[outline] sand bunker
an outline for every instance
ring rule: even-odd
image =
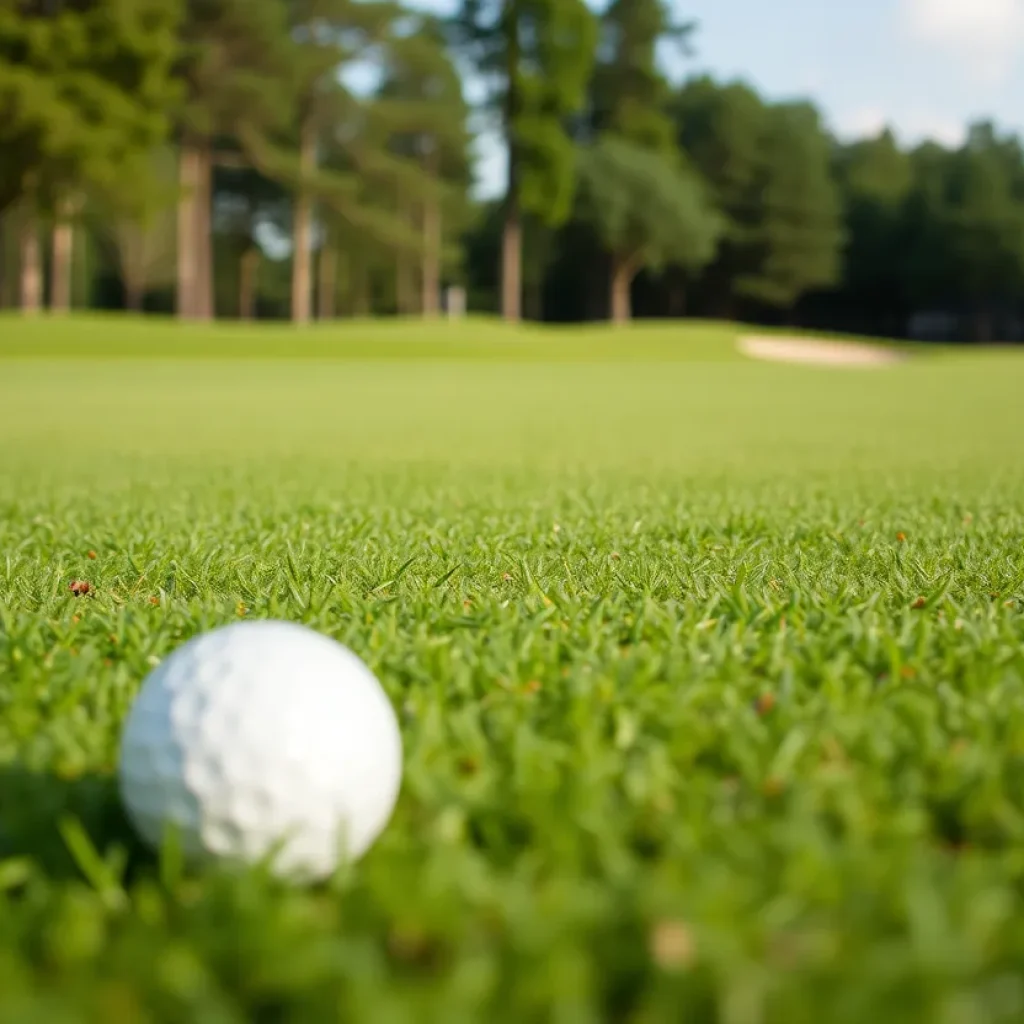
[[[902,361],[904,357],[901,353],[880,346],[809,338],[774,336],[747,336],[739,340],[738,347],[742,353],[752,358],[810,365],[857,368],[878,368],[892,365]]]

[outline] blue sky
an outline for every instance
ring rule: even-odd
[[[807,97],[816,102],[832,128],[843,138],[875,131],[888,123],[905,142],[929,137],[956,144],[969,120],[991,116],[1004,127],[1024,132],[1024,0],[771,0],[675,0],[678,16],[698,22],[693,58],[674,62],[668,70],[679,78],[705,70],[723,78],[744,78],[772,99]],[[482,194],[500,191],[503,181],[500,141],[488,135],[480,142],[478,172]],[[416,0],[418,6],[440,11],[451,10],[456,0]]]

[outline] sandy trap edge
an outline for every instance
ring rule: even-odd
[[[775,336],[745,336],[738,339],[738,349],[746,356],[757,359],[811,365],[866,369],[886,367],[902,362],[906,358],[903,354],[881,346],[807,338]]]

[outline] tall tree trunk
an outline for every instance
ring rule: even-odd
[[[426,319],[438,316],[440,304],[442,246],[443,242],[441,205],[439,196],[429,194],[422,207],[422,226],[423,248],[421,275],[421,312]]]
[[[50,288],[50,308],[52,312],[62,314],[70,311],[71,303],[72,267],[74,238],[74,228],[71,220],[72,212],[72,204],[67,199],[61,202],[57,220],[52,232],[52,258]]]
[[[80,309],[88,309],[90,305],[91,277],[91,247],[89,235],[85,232],[79,232],[75,241],[72,263],[72,307]]]
[[[369,274],[365,265],[360,264],[352,268],[352,307],[353,315],[358,318],[366,318],[372,314],[371,289]]]
[[[415,273],[412,254],[400,246],[395,253],[395,293],[396,310],[399,316],[410,316],[416,308],[415,285]],[[412,224],[414,213],[412,206],[399,189],[396,199],[396,211],[399,218],[406,224]]]
[[[211,321],[215,316],[213,282],[212,183],[213,167],[212,145],[210,139],[204,139],[198,150],[198,170],[196,218],[197,309],[196,316],[203,321]]]
[[[613,323],[620,325],[629,323],[632,317],[631,294],[631,286],[637,272],[637,262],[634,258],[621,256],[614,256],[611,263],[610,286],[610,312]]]
[[[509,8],[510,27],[506,69],[508,86],[504,116],[506,137],[508,141],[508,167],[502,243],[501,287],[502,316],[506,321],[516,323],[521,320],[522,286],[522,232],[520,198],[520,163],[517,140],[518,121],[520,98],[516,85],[520,58],[515,10]]]
[[[396,311],[399,316],[408,316],[413,313],[416,305],[416,299],[414,287],[414,265],[411,261],[411,253],[400,247],[395,254],[395,303]]]
[[[179,152],[179,185],[180,191],[177,214],[177,261],[176,312],[180,319],[194,319],[198,316],[197,287],[199,269],[197,264],[198,246],[197,232],[198,218],[199,155],[193,140],[187,137],[182,140]]]
[[[239,288],[239,317],[244,320],[251,320],[255,318],[255,311],[257,276],[260,259],[260,249],[254,245],[250,245],[243,252],[240,259]]]
[[[502,239],[501,310],[504,319],[509,322],[518,322],[521,318],[521,265],[522,231],[518,200],[511,188],[506,201],[506,208]]]
[[[308,184],[308,180],[315,171],[316,159],[316,138],[312,123],[308,119],[301,128],[300,151],[300,168],[301,180],[294,199],[293,249],[291,315],[293,323],[304,324],[309,322],[311,314],[312,281],[311,252],[312,226],[312,204]]]
[[[319,254],[319,277],[317,293],[318,306],[317,315],[318,319],[323,321],[333,320],[336,316],[337,272],[337,251],[332,240],[328,234],[324,239]]]
[[[10,224],[10,217],[6,214],[0,214],[0,310],[8,307],[8,279],[10,275],[11,259],[10,261],[8,237]]]
[[[42,263],[38,224],[33,210],[24,210],[20,233],[20,306],[23,313],[34,315],[40,311],[42,303]]]
[[[132,313],[141,313],[143,309],[145,289],[138,277],[134,275],[130,275],[124,282],[125,305],[127,310]]]

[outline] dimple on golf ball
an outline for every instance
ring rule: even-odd
[[[173,652],[147,676],[124,726],[119,767],[120,790],[129,818],[145,841],[159,847],[170,825],[186,856],[250,863],[270,858],[273,871],[281,875],[317,879],[330,875],[342,860],[353,862],[371,846],[389,821],[399,792],[402,769],[401,739],[395,713],[382,687],[366,665],[346,647],[306,627],[279,621],[245,621],[198,635]]]

